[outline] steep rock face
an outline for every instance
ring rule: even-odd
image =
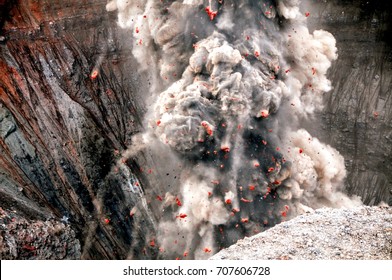
[[[392,3],[388,1],[362,1],[358,0],[344,1],[311,1],[314,5],[308,7],[311,13],[310,25],[316,28],[322,28],[331,32],[336,38],[339,58],[331,67],[329,74],[334,89],[325,95],[325,110],[316,116],[322,123],[321,127],[308,123],[309,130],[343,154],[345,158],[348,175],[346,181],[346,189],[349,193],[360,195],[365,204],[376,205],[382,201],[392,203],[392,173],[390,162],[392,158],[392,102],[391,98],[392,82],[392,30],[391,25]]]
[[[143,112],[143,107],[134,96],[134,87],[140,88],[134,71],[130,71],[132,62],[128,47],[120,45],[116,25],[114,18],[110,18],[105,9],[106,1],[19,1],[13,4],[5,2],[9,9],[3,32],[4,39],[1,45],[0,128],[0,161],[1,205],[17,211],[31,219],[43,219],[51,217],[66,217],[75,229],[83,247],[82,258],[126,258],[134,236],[143,240],[149,226],[144,229],[142,238],[132,231],[132,219],[129,212],[137,198],[122,188],[123,184],[112,169],[119,152],[131,143],[129,137],[140,129],[140,120],[137,115]],[[94,70],[99,72],[96,78],[90,76]]]
[[[154,240],[154,220],[161,215],[151,200],[155,192],[164,193],[165,184],[155,184],[161,179],[159,175],[141,171],[148,169],[157,170],[149,154],[138,154],[126,163],[143,186],[149,208],[138,207],[138,212],[131,211],[141,200],[140,192],[129,187],[129,178],[125,178],[116,165],[124,148],[132,145],[131,136],[141,130],[148,84],[148,78],[137,73],[137,64],[132,58],[129,32],[116,27],[116,14],[105,12],[106,0],[64,1],[35,0],[21,1],[2,0],[0,4],[2,30],[0,36],[0,203],[3,208],[16,211],[29,220],[68,219],[82,246],[81,258],[154,258],[157,250],[150,240]],[[348,170],[347,191],[362,196],[365,203],[372,204],[388,200],[390,183],[391,133],[391,64],[390,45],[385,32],[390,31],[388,5],[367,10],[366,2],[373,4],[381,1],[309,1],[316,5],[309,8],[311,15],[309,21],[317,28],[326,28],[338,39],[339,59],[333,65],[329,75],[335,90],[325,95],[327,107],[316,118],[317,125],[308,122],[309,131],[334,146],[345,156]]]

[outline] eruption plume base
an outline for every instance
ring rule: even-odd
[[[336,56],[335,40],[330,33],[320,30],[310,33],[306,26],[306,16],[301,14],[298,0],[262,1],[206,1],[198,0],[176,1],[129,1],[118,0],[109,2],[107,10],[118,10],[119,26],[135,30],[134,37],[136,43],[132,51],[143,69],[153,77],[151,92],[154,101],[147,115],[148,127],[144,139],[146,147],[165,145],[170,148],[182,169],[178,185],[167,192],[162,207],[164,214],[159,222],[157,239],[161,246],[163,258],[207,258],[222,247],[228,246],[244,236],[251,235],[304,211],[308,208],[327,206],[335,207],[357,205],[359,201],[351,200],[341,192],[345,171],[343,158],[335,149],[322,143],[300,128],[300,120],[309,117],[313,112],[322,108],[322,94],[332,88],[325,74]]]

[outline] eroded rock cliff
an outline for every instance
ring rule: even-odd
[[[2,3],[2,11],[7,11],[2,32],[0,71],[1,75],[0,104],[0,158],[1,206],[13,210],[30,219],[66,218],[75,230],[83,248],[82,258],[127,258],[133,237],[144,240],[149,225],[141,231],[142,237],[132,227],[132,217],[128,214],[136,199],[123,190],[118,178],[111,173],[116,157],[130,142],[130,136],[140,129],[140,117],[143,113],[143,101],[135,97],[135,88],[141,88],[136,71],[132,71],[132,58],[129,47],[121,45],[120,34],[116,27],[115,18],[110,18],[105,9],[106,1],[7,1]],[[90,77],[95,68],[99,72],[96,78]]]

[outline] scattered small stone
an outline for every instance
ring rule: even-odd
[[[274,259],[317,260],[326,259],[335,260],[379,260],[392,259],[392,207],[376,207],[362,206],[351,209],[337,209],[325,208],[319,209],[312,213],[299,216],[289,221],[279,224],[268,230],[250,238],[246,238],[234,245],[217,253],[210,259]]]

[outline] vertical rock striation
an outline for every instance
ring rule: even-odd
[[[309,6],[311,25],[330,31],[336,38],[339,58],[332,66],[328,75],[334,88],[331,92],[325,95],[325,110],[317,116],[322,120],[322,130],[309,123],[309,130],[319,135],[325,135],[321,139],[334,147],[343,154],[348,174],[346,181],[346,188],[349,193],[361,196],[364,203],[370,205],[376,205],[382,201],[392,204],[392,167],[390,163],[392,156],[392,58],[392,28],[391,23],[392,5],[391,1],[363,1],[359,0],[343,1],[326,0],[322,1],[307,1],[314,4]]]
[[[133,221],[128,213],[137,199],[123,185],[112,169],[118,153],[131,143],[131,136],[141,128],[139,116],[143,111],[143,107],[134,96],[135,87],[141,88],[134,73],[129,73],[132,63],[128,46],[119,45],[116,37],[124,35],[117,32],[114,19],[110,19],[105,10],[106,1],[32,1],[3,2],[1,54],[0,67],[0,202],[3,207],[17,211],[30,219],[65,218],[70,222],[82,244],[82,258],[127,258],[134,237],[143,239],[147,229],[143,229],[142,237],[132,231]],[[96,77],[91,76],[94,70],[98,71]]]

